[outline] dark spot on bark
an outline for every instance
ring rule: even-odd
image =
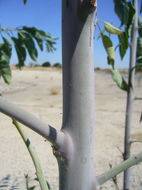
[[[55,141],[57,137],[57,134],[56,129],[55,129],[49,125],[49,138],[50,140],[51,138],[52,142],[56,142]]]
[[[30,140],[28,139],[27,138],[26,143],[26,144],[28,148],[30,144]]]
[[[69,8],[69,1],[71,0],[66,0],[66,7]]]

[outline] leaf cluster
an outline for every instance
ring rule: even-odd
[[[18,62],[17,66],[21,69],[24,65],[27,55],[28,53],[32,60],[36,61],[38,56],[38,53],[37,46],[42,52],[45,44],[46,50],[48,52],[53,52],[55,49],[55,41],[58,39],[51,36],[51,35],[45,32],[34,27],[30,27],[24,26],[20,28],[10,29],[11,28],[5,29],[0,29],[0,31],[2,38],[3,43],[0,43],[0,77],[2,76],[4,80],[7,84],[10,84],[11,80],[11,72],[9,64],[10,64],[10,60],[12,53],[12,47],[15,48],[18,60]],[[8,34],[8,38],[4,37],[2,37],[6,35],[4,34]],[[16,35],[12,32],[10,31],[15,31]],[[7,39],[10,38],[10,41]]]
[[[131,34],[132,31],[133,17],[135,13],[135,10],[133,5],[131,1],[123,0],[113,0],[114,4],[115,12],[119,18],[121,23],[121,27],[124,26],[124,31],[119,37],[118,35],[119,43],[119,50],[121,59],[123,59],[126,53],[129,46],[129,38]]]
[[[117,69],[115,65],[115,49],[113,45],[113,43],[111,39],[111,34],[114,34],[118,36],[119,43],[118,46],[121,59],[123,59],[128,49],[130,43],[130,39],[133,32],[133,26],[135,11],[133,4],[133,1],[121,0],[113,0],[115,12],[120,20],[121,24],[119,29],[106,22],[102,21],[104,24],[104,30],[101,30],[101,34],[100,35],[102,39],[103,44],[107,54],[107,57],[108,63],[111,67],[111,72],[113,80],[114,80],[121,89],[127,91],[128,89],[128,85]],[[141,71],[142,69],[142,19],[139,15],[138,22],[138,31],[139,35],[137,41],[137,53],[136,58],[137,56],[136,63],[136,71]],[[106,30],[109,34],[110,35],[105,35],[104,33]],[[140,12],[142,12],[142,9],[140,9]],[[121,28],[124,28],[122,32]]]
[[[11,72],[9,64],[12,52],[12,46],[8,40],[6,38],[2,37],[3,41],[3,43],[0,43],[0,77],[2,76],[5,82],[9,84],[11,80]]]
[[[123,90],[128,91],[128,85],[124,78],[122,77],[120,73],[117,69],[115,65],[115,51],[113,43],[110,37],[110,36],[104,34],[105,31],[109,32],[109,34],[122,35],[123,31],[106,22],[102,22],[104,23],[104,26],[105,30],[101,31],[101,34],[100,35],[102,39],[103,45],[105,49],[106,50],[108,63],[111,67],[111,72],[113,80],[115,81],[119,88]]]
[[[123,59],[129,46],[129,38],[131,35],[133,31],[133,17],[135,13],[135,10],[133,5],[133,1],[121,0],[113,0],[115,9],[115,11],[121,22],[121,27],[124,26],[125,30],[122,35],[119,36],[119,50],[121,58],[122,59]],[[136,67],[136,71],[141,71],[142,69],[142,65],[141,67],[142,61],[142,18],[140,15],[138,18],[138,33],[139,35],[137,41],[137,53],[136,58],[137,56]],[[141,2],[140,13],[142,12],[142,0]]]

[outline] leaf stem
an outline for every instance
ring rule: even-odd
[[[17,31],[17,28],[10,27],[8,28],[0,28],[0,32],[6,32]]]
[[[49,189],[46,182],[41,166],[37,155],[29,139],[26,135],[24,131],[15,119],[13,119],[13,123],[17,129],[23,140],[29,152],[34,164],[36,170],[36,174],[40,184],[41,190],[49,190]]]
[[[130,141],[131,145],[133,143],[137,143],[135,142],[139,143],[142,143],[142,140],[134,140],[136,139]]]

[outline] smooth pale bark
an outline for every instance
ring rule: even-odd
[[[92,190],[97,189],[97,183],[95,178],[94,165],[94,63],[93,36],[94,26],[93,22],[94,14],[96,9],[95,4],[88,0],[78,0],[74,1],[68,0],[62,0],[62,44],[63,72],[63,123],[62,130],[71,138],[67,146],[66,158],[62,159],[58,158],[59,170],[60,181],[59,182],[59,190]]]
[[[63,132],[59,131],[58,131],[54,128],[47,124],[43,122],[39,119],[37,117],[21,108],[20,108],[7,100],[5,98],[1,97],[0,98],[0,111],[5,114],[15,119],[21,123],[25,125],[45,138],[50,142],[56,147],[59,149],[62,147],[63,149],[66,140],[66,136]]]
[[[132,33],[130,51],[130,58],[129,73],[129,77],[128,81],[129,89],[127,93],[127,101],[126,112],[125,129],[124,149],[124,160],[126,160],[130,157],[131,139],[132,118],[133,107],[134,97],[134,88],[135,72],[136,58],[137,40],[138,22],[138,4],[137,0],[135,0],[134,3],[135,10],[136,10],[134,18],[133,30]],[[126,170],[125,169],[124,174],[123,189],[126,190],[130,190],[130,168]]]

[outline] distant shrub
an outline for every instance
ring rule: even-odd
[[[51,66],[50,62],[44,62],[42,65],[42,67],[50,67]]]
[[[62,67],[61,63],[57,63],[53,64],[53,67],[61,68]]]
[[[35,62],[29,62],[28,65],[28,67],[40,67],[40,64],[39,64]]]
[[[35,63],[31,62],[29,63],[28,64],[29,67],[34,67]]]
[[[97,71],[101,70],[98,66],[97,68],[96,66],[95,71]]]

